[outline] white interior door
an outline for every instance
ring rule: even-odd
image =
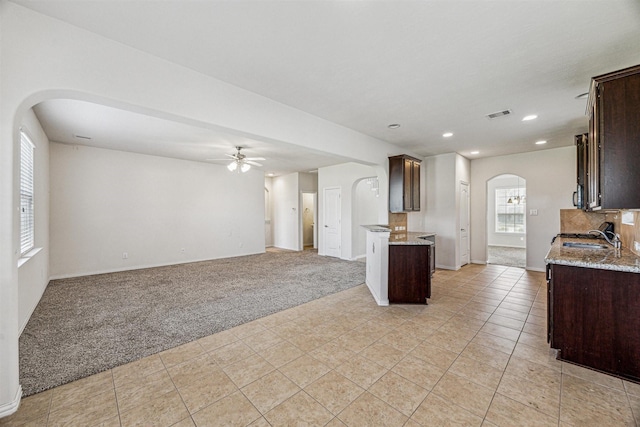
[[[465,182],[460,182],[460,210],[459,214],[460,220],[460,267],[469,263],[469,185]]]
[[[341,229],[340,225],[341,203],[341,188],[324,188],[324,205],[323,209],[324,219],[324,224],[322,224],[324,245],[324,253],[326,256],[341,257]]]

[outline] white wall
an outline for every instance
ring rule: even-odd
[[[354,163],[346,163],[338,165],[322,168],[318,170],[318,196],[319,200],[318,223],[319,254],[324,256],[324,239],[322,231],[324,222],[323,203],[323,189],[333,187],[341,187],[341,258],[351,260],[356,258],[352,246],[354,229],[353,204],[353,194],[359,180],[367,177],[378,176],[381,196],[376,201],[377,220],[372,223],[386,224],[388,220],[388,175],[382,166],[375,167]]]
[[[49,281],[49,212],[50,208],[49,201],[49,141],[33,111],[29,110],[25,116],[22,125],[24,132],[29,136],[35,147],[34,154],[34,213],[35,225],[34,229],[35,247],[30,256],[23,258],[18,269],[18,300],[19,304],[18,311],[20,332],[24,329],[33,311],[37,305]]]
[[[576,155],[574,146],[512,155],[479,159],[471,161],[471,258],[473,263],[485,263],[487,258],[486,252],[487,198],[487,180],[505,173],[518,175],[526,179],[527,187],[527,270],[545,271],[544,258],[549,249],[551,238],[560,230],[560,209],[572,209],[572,194],[575,189],[575,172]],[[530,209],[538,209],[538,216],[529,215]]]
[[[55,278],[75,276],[227,257],[264,252],[264,180],[262,172],[231,173],[223,166],[80,146],[51,143],[51,276]],[[128,259],[122,259],[125,251],[128,255]]]
[[[516,187],[526,188],[526,180],[513,175],[502,175],[491,179],[487,183],[487,245],[514,247],[521,248],[526,248],[526,233],[508,233],[495,231],[496,219],[496,205],[495,190],[498,188],[518,188]],[[525,226],[526,224],[526,213],[525,215]],[[526,211],[526,204],[525,202],[525,213]]]
[[[298,183],[300,192],[317,192],[318,188],[318,173],[307,173],[299,172],[298,175]]]
[[[455,270],[460,268],[460,217],[459,213],[460,205],[460,182],[470,183],[470,161],[457,153],[450,153],[441,155],[429,157],[424,160],[422,170],[426,177],[425,188],[426,186],[424,217],[424,231],[432,231],[437,233],[436,240],[436,267]]]

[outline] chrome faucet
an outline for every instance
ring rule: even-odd
[[[616,249],[621,249],[621,244],[620,235],[617,233],[614,234],[613,240],[610,240],[605,233],[599,230],[589,230],[588,233],[596,232],[602,235],[606,241],[610,244]]]

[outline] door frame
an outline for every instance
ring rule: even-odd
[[[466,187],[467,198],[466,207],[466,212],[462,211],[463,207],[461,201],[459,205],[458,220],[459,229],[458,238],[458,244],[460,252],[458,258],[458,268],[471,263],[470,248],[470,185],[468,181],[461,180],[459,183],[459,196],[463,194],[463,187]],[[462,233],[463,227],[465,227],[467,239],[466,240],[466,263],[462,263],[461,255],[462,247]],[[462,225],[462,218],[466,215],[467,223]],[[461,200],[460,196],[459,201]]]
[[[313,196],[313,248],[316,249],[318,248],[317,240],[318,242],[317,233],[318,211],[318,195],[317,191],[300,191],[299,198],[299,244],[299,250],[304,250],[304,223],[303,219],[304,211],[304,194],[312,194]]]
[[[484,259],[484,264],[489,265],[489,236],[491,228],[492,220],[490,213],[491,209],[490,206],[490,202],[495,196],[491,194],[490,190],[491,182],[492,181],[505,175],[511,175],[524,181],[524,187],[526,192],[527,179],[519,174],[512,172],[503,172],[492,176],[485,181],[485,218]],[[524,216],[525,224],[524,240],[525,258],[525,268],[526,270],[528,247],[528,241],[527,234],[528,236],[527,217],[527,209],[525,208]]]

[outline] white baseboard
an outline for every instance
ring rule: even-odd
[[[367,282],[365,282],[370,291],[371,294],[376,302],[379,306],[389,306],[389,300],[384,300],[386,301],[381,300],[378,296],[373,290],[369,283]]]
[[[478,260],[473,260],[472,258],[471,263],[474,264],[486,265],[487,263],[486,261]]]
[[[46,285],[42,287],[42,290],[38,299],[30,311],[29,315],[26,318],[24,322],[19,329],[19,334],[18,336],[20,337],[26,327],[27,324],[40,301],[48,285],[49,281],[48,280]]]
[[[6,417],[15,413],[18,409],[20,405],[22,394],[22,388],[20,384],[16,393],[15,398],[10,402],[0,405],[0,418]]]
[[[48,280],[54,280],[88,276],[92,275],[113,273],[117,272],[130,271],[151,268],[162,267],[174,265],[179,265],[199,262],[238,257],[265,253],[265,250],[260,252],[251,253],[215,258],[210,258],[189,260],[174,262],[153,264],[133,266],[122,268],[118,268],[79,273],[56,275],[50,276]]]

